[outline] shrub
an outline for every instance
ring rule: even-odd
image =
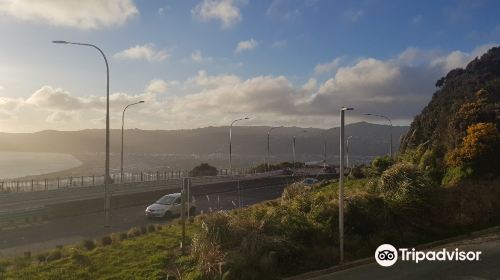
[[[372,166],[377,173],[380,174],[382,173],[395,163],[394,159],[388,156],[383,156],[385,157],[379,157],[375,158],[372,162]]]
[[[84,249],[89,250],[89,251],[94,249],[96,246],[94,241],[92,240],[86,239],[88,240],[83,240],[81,244],[81,245]]]
[[[442,185],[445,186],[451,186],[456,185],[468,178],[475,176],[474,175],[474,171],[472,168],[468,167],[459,166],[457,167],[452,167],[447,169],[445,174],[442,180]]]
[[[86,256],[80,253],[79,251],[75,250],[71,252],[70,258],[76,263],[83,266],[86,266],[90,264],[90,259]]]
[[[113,233],[111,234],[111,238],[113,243],[118,243],[122,241],[127,239],[127,233],[123,232],[119,233]]]
[[[49,253],[47,252],[44,252],[37,254],[35,257],[36,260],[41,263],[46,261],[46,259]]]
[[[51,251],[46,258],[47,263],[48,262],[61,259],[62,258],[62,254],[61,250],[57,249],[52,251]]]
[[[147,227],[147,231],[150,232],[150,233],[155,232],[156,228],[154,224],[149,224]]]
[[[348,177],[352,179],[358,179],[366,177],[365,166],[363,165],[358,165],[351,168],[351,169],[349,173]]]
[[[467,129],[467,135],[464,137],[460,146],[456,148],[448,154],[446,160],[448,165],[452,167],[469,166],[479,173],[494,172],[500,169],[500,161],[497,156],[500,152],[500,135],[495,124],[493,123],[478,123],[469,126]]]
[[[201,163],[201,164],[195,167],[189,172],[189,176],[195,177],[202,176],[216,176],[218,175],[218,171],[216,167],[210,166],[209,164],[205,163]]]
[[[305,186],[301,183],[295,183],[293,184],[288,186],[284,189],[281,197],[282,201],[282,203],[286,203],[288,201],[292,200],[298,196],[304,195],[304,194],[310,190],[310,188]]]
[[[101,246],[107,246],[112,244],[112,238],[109,236],[105,236],[101,238],[100,242]]]
[[[434,183],[421,171],[414,165],[405,163],[404,163],[397,163],[390,168],[383,172],[379,180],[378,186],[381,194],[390,203],[411,205],[413,207],[420,205],[426,202],[430,193],[434,188]]]
[[[129,230],[127,233],[127,237],[130,238],[137,237],[142,235],[142,232],[140,228],[138,227],[134,227],[130,229]]]

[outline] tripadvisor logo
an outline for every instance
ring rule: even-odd
[[[386,267],[392,266],[397,262],[398,258],[402,261],[409,261],[417,263],[425,260],[428,261],[479,261],[480,259],[481,251],[462,251],[457,248],[453,250],[449,250],[445,248],[437,251],[418,251],[414,249],[401,248],[397,249],[393,246],[389,244],[382,244],[375,250],[375,259],[379,265]]]

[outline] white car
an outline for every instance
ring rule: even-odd
[[[182,205],[181,202],[181,193],[172,193],[162,197],[154,203],[150,205],[146,208],[145,213],[148,217],[157,217],[159,218],[176,216],[181,214]],[[196,205],[194,199],[191,199],[189,203],[189,212],[191,215],[195,213],[196,209]],[[188,209],[188,205],[186,205],[186,209]]]

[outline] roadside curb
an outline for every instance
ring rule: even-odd
[[[343,264],[320,270],[313,271],[304,273],[299,275],[283,278],[285,280],[302,280],[313,279],[317,277],[327,275],[336,272],[372,263],[376,262],[375,261],[374,257],[368,257]],[[488,234],[496,233],[500,233],[500,226],[496,226],[485,229],[476,231],[466,234],[464,234],[444,239],[423,244],[414,247],[415,249],[422,250],[433,248],[439,246],[446,244],[465,240],[479,237]]]

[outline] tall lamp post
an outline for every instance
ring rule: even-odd
[[[58,44],[67,44],[85,46],[94,48],[100,52],[104,60],[106,68],[107,93],[106,98],[106,147],[105,166],[104,189],[104,199],[105,203],[104,207],[105,213],[105,227],[110,227],[110,197],[109,188],[110,180],[109,167],[110,147],[109,142],[110,144],[109,115],[109,67],[107,59],[104,53],[100,48],[95,45],[86,43],[71,42],[58,40],[51,42]]]
[[[349,140],[354,136],[348,136],[346,142],[346,167],[349,168],[350,168],[349,159]]]
[[[129,104],[124,108],[122,115],[122,120],[121,139],[121,155],[120,174],[120,182],[123,183],[123,174],[124,176],[123,169],[123,165],[124,147],[124,127],[125,117],[125,113],[128,108],[128,107],[139,104],[144,103],[144,101],[140,101],[135,103]]]
[[[392,130],[393,128],[391,119],[386,116],[382,115],[374,114],[367,113],[369,114],[363,114],[369,116],[374,116],[386,119],[388,122],[389,120],[390,128],[390,156],[392,159],[393,155],[393,134]]]
[[[345,161],[344,154],[344,140],[345,142],[344,135],[344,115],[346,111],[355,110],[351,108],[342,107],[340,111],[340,119],[341,123],[340,136],[340,165],[339,188],[339,241],[340,259],[340,263],[343,263],[344,259],[344,159]]]
[[[245,118],[241,118],[233,120],[230,125],[229,130],[229,166],[231,176],[233,174],[232,169],[232,126],[237,122],[243,120],[247,120],[250,118],[248,117],[243,117]]]
[[[323,168],[325,168],[327,164],[327,138],[326,136],[329,131],[330,130],[326,130],[323,134],[323,141],[324,139],[323,148]],[[334,127],[336,128],[333,128],[333,131],[338,128]]]
[[[294,135],[292,139],[292,146],[293,162],[293,168],[295,168],[296,162],[296,136]],[[303,129],[302,133],[306,133],[308,131],[304,130]]]
[[[278,128],[282,128],[284,126],[280,126],[278,127],[272,127],[268,130],[267,135],[267,152],[266,167],[266,171],[268,171],[270,164],[270,134],[272,131],[273,130]]]

